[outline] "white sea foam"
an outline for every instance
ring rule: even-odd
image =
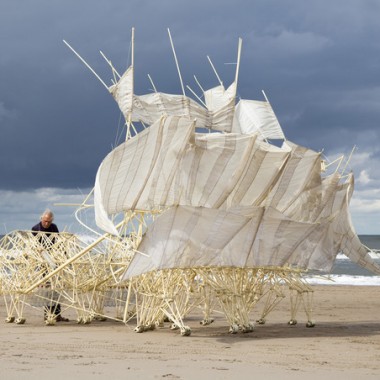
[[[341,253],[340,253],[336,256],[336,260],[349,260],[349,258],[345,255]]]
[[[380,259],[380,254],[376,251],[371,251],[367,253],[369,254],[369,256],[374,259]],[[340,253],[336,256],[336,260],[350,260],[347,256],[341,253]]]
[[[324,277],[307,277],[307,281],[309,284],[322,285],[343,285],[366,286],[380,286],[380,276],[361,276],[347,275],[332,275]]]

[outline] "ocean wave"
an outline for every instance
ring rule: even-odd
[[[369,251],[371,252],[368,252],[370,257],[374,259],[380,259],[380,254],[378,252],[374,251]],[[340,253],[336,256],[336,260],[350,260],[347,256],[342,253]]]
[[[342,275],[330,275],[322,277],[317,276],[307,277],[306,280],[309,284],[320,285],[342,285],[365,286],[380,286],[380,276],[364,276]]]

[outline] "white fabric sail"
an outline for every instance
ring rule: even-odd
[[[318,187],[321,183],[321,163],[320,154],[310,149],[305,148],[289,141],[283,143],[283,148],[287,147],[291,152],[278,180],[271,190],[266,199],[264,205],[274,207],[280,211],[293,216],[296,211],[291,210],[296,207],[301,195],[305,193],[308,189]],[[302,206],[308,206],[313,203],[311,198],[306,199],[302,199]],[[305,220],[306,215],[298,214],[297,220]]]
[[[319,269],[329,267],[333,262],[337,253],[326,255],[329,259],[312,268],[308,267],[310,256],[318,250],[328,249],[328,246],[318,246],[331,221],[323,215],[316,221],[309,218],[310,212],[305,214],[303,220],[290,218],[272,206],[281,207],[286,213],[291,205],[295,209],[296,199],[304,199],[307,203],[311,196],[302,198],[303,193],[310,193],[316,187],[321,187],[320,168],[320,154],[291,143],[284,144],[283,149],[273,147],[269,149],[269,145],[255,141],[251,148],[247,150],[253,157],[242,155],[246,164],[239,180],[232,189],[229,197],[220,205],[219,209],[211,208],[187,207],[175,207],[167,211],[156,220],[144,239],[139,249],[152,257],[136,256],[125,276],[135,276],[149,270],[191,266],[259,266],[272,267],[289,265],[302,269]],[[251,187],[256,190],[256,196],[247,197],[247,188],[243,191],[244,197],[236,197],[237,190],[242,187],[241,181],[245,181]],[[267,163],[261,158],[267,147],[267,153],[282,153],[281,159],[277,160],[277,170],[268,175],[268,169],[274,169],[276,155],[271,155]],[[314,207],[327,203],[320,196],[315,198]],[[297,254],[301,245],[309,247],[307,251],[301,250],[302,256]],[[209,164],[210,172],[214,171],[212,160],[208,159]],[[255,170],[248,170],[253,164],[257,165]],[[267,207],[254,207],[261,203]],[[266,190],[257,192],[259,186]],[[223,180],[220,184],[226,184],[228,180]],[[299,212],[304,209],[301,204]]]
[[[330,271],[339,252],[345,253],[349,258],[363,267],[380,275],[380,266],[372,259],[354,231],[349,217],[348,206],[352,182],[350,178],[345,184],[338,184],[334,181],[326,181],[325,186],[334,188],[333,192],[325,190],[324,195],[327,199],[320,198],[321,211],[317,220],[301,222],[290,218],[272,207],[236,207],[227,211],[214,209],[183,207],[173,207],[157,218],[138,248],[149,256],[136,254],[122,279],[127,279],[154,270],[174,268],[203,267],[264,267],[268,268],[285,266],[300,269]]]
[[[335,227],[346,215],[342,213],[343,205],[348,195],[347,188],[349,187],[349,183],[340,184],[340,176],[337,172],[321,180],[321,184],[304,192],[293,205],[292,214],[298,221],[301,215],[310,222],[316,224],[312,232],[294,251],[292,255],[292,260],[298,262],[301,267],[323,271],[327,272],[330,271],[338,253],[340,252],[340,244],[338,235],[336,234]]]
[[[134,71],[133,66],[130,66],[125,72],[116,84],[113,85],[108,88],[110,93],[118,104],[120,109],[124,116],[126,121],[129,121],[132,113],[133,99],[134,95],[133,94],[133,81]]]
[[[211,128],[207,110],[202,106],[189,97],[182,95],[176,95],[156,92],[154,93],[138,96],[135,95],[133,99],[133,106],[132,121],[145,123],[150,125],[157,121],[161,117],[165,115],[180,116],[187,117],[191,119],[196,119],[199,126],[205,128]]]
[[[257,133],[259,139],[285,139],[282,129],[274,112],[269,102],[263,101],[241,99],[236,106],[233,122],[232,132],[247,134],[253,133]]]
[[[204,92],[205,106],[184,95],[177,95],[158,92],[138,96],[133,93],[133,66],[109,89],[119,106],[127,122],[142,122],[150,127],[114,149],[103,161],[97,172],[94,194],[96,223],[104,230],[113,234],[118,233],[110,217],[129,210],[154,211],[158,209],[166,209],[146,232],[138,249],[149,256],[136,255],[124,277],[129,278],[152,270],[172,268],[185,268],[197,266],[272,267],[288,266],[300,269],[330,270],[338,253],[342,251],[356,263],[379,274],[380,268],[373,260],[356,235],[349,215],[348,206],[353,190],[353,176],[342,184],[339,173],[321,178],[321,154],[286,140],[279,122],[269,102],[243,99],[235,106],[236,86],[234,81],[226,90],[222,84]],[[225,133],[195,133],[195,128],[208,128]],[[268,142],[273,139],[285,140],[280,148]]]
[[[204,92],[204,96],[206,105],[208,111],[209,119],[209,125],[211,129],[227,132],[231,132],[232,128],[235,108],[236,84],[234,81],[226,90],[223,85],[220,85]]]
[[[255,139],[255,143],[251,149],[246,154],[242,156],[244,165],[242,173],[231,190],[229,195],[220,207],[226,209],[240,205],[243,206],[257,206],[263,203],[267,197],[271,188],[275,185],[281,172],[289,157],[290,151],[287,147],[279,148],[262,142]],[[238,139],[245,140],[249,135],[240,135]]]
[[[230,105],[231,101],[235,101],[236,88],[236,84],[234,81],[226,90],[223,85],[220,85],[205,91],[204,93],[205,101],[207,109],[213,112],[216,112]]]
[[[340,250],[352,261],[364,268],[376,274],[380,275],[380,265],[376,263],[370,255],[368,250],[360,241],[354,229],[349,211],[349,202],[353,192],[354,182],[354,178],[351,172],[346,183],[345,194],[342,198],[341,202],[334,206],[340,208],[341,218],[336,218],[334,222],[334,229],[336,241],[339,245]]]
[[[111,220],[107,212],[104,207],[103,196],[100,183],[100,174],[102,171],[102,163],[97,171],[94,188],[94,201],[95,219],[96,225],[104,231],[109,233],[113,235],[117,235],[119,234],[114,224]]]
[[[169,209],[156,220],[143,239],[139,250],[151,256],[143,258],[137,255],[125,276],[135,276],[147,270],[192,266],[248,266],[275,267],[287,265],[302,269],[330,270],[340,249],[360,264],[373,271],[378,271],[376,264],[364,250],[352,228],[347,207],[352,193],[353,183],[340,184],[340,177],[338,173],[322,179],[320,154],[287,141],[279,148],[258,140],[256,135],[218,134],[195,134],[195,122],[183,117],[170,116],[162,118],[150,127],[118,147],[107,156],[98,170],[95,189],[95,203],[96,219],[99,226],[110,233],[117,233],[108,216],[126,210],[155,210],[163,207]]]
[[[151,203],[152,193],[159,197],[157,204],[164,203],[167,193],[166,189],[173,179],[180,159],[187,144],[194,132],[194,123],[188,119],[171,116],[167,118],[163,117],[152,126],[113,150],[103,161],[97,172],[94,194],[95,204],[95,216],[98,226],[111,233],[115,232],[110,226],[111,221],[107,220],[109,214],[115,214],[123,210],[133,210],[137,208],[146,209],[153,209],[157,206]]]
[[[311,223],[304,223],[291,220],[273,208],[254,207],[227,211],[212,209],[183,207],[179,206],[170,209],[158,217],[142,241],[139,250],[150,256],[136,254],[122,279],[127,279],[154,270],[173,268],[206,267],[281,267],[285,265],[289,265],[302,269],[297,261],[291,260],[294,250],[315,230],[315,225]]]
[[[219,208],[225,209],[241,205],[251,206],[260,203],[266,196],[268,189],[272,186],[288,156],[289,151],[257,142],[255,135],[248,136],[227,134],[196,134],[194,144],[187,151],[181,163],[179,185],[177,193],[180,189],[180,198],[171,205],[184,205],[196,207]]]
[[[104,216],[128,210],[155,210],[161,207],[169,207],[178,205],[226,209],[241,205],[251,206],[260,204],[274,185],[291,150],[287,147],[282,149],[256,140],[256,135],[212,134],[194,134],[194,123],[187,118],[173,117],[163,117],[149,128],[119,146],[104,159],[97,173],[95,188],[95,212],[98,226],[110,232],[112,229]]]
[[[163,116],[169,115],[187,117],[191,119],[197,119],[197,128],[206,128],[226,132],[231,132],[235,105],[236,84],[233,82],[226,91],[223,86],[218,86],[204,92],[206,104],[206,108],[189,97],[184,95],[169,94],[160,92],[156,92],[138,96],[133,93],[133,67],[130,66],[117,83],[109,87],[110,92],[114,98],[118,105],[127,122],[142,122],[149,125],[154,123]]]

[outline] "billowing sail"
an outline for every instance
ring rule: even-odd
[[[289,147],[279,148],[256,140],[256,135],[212,134],[194,134],[194,122],[186,118],[170,116],[162,118],[150,127],[119,146],[104,159],[97,173],[95,189],[95,207],[97,224],[103,229],[107,223],[104,218],[107,215],[129,210],[155,210],[161,207],[168,207],[180,205],[186,206],[228,209],[240,205],[252,206],[261,203],[275,183],[288,157],[290,151]],[[110,232],[109,225],[105,230]]]
[[[288,218],[273,208],[253,207],[226,211],[222,210],[184,207],[176,207],[168,210],[158,217],[144,238],[139,248],[141,252],[146,253],[150,256],[136,254],[124,276],[125,279],[158,269],[197,267],[281,267],[287,265],[302,269],[296,257],[292,261],[292,256],[296,248],[314,231],[315,227],[313,223],[299,222]],[[314,246],[319,242],[315,241]],[[303,269],[307,268],[306,264]]]
[[[336,258],[337,254],[341,251],[339,235],[336,230],[336,225],[340,223],[346,216],[344,212],[344,203],[349,201],[350,194],[346,191],[350,186],[349,181],[345,183],[340,183],[340,177],[339,173],[335,173],[323,179],[320,184],[305,191],[292,205],[287,211],[287,215],[298,220],[307,220],[311,223],[314,223],[314,229],[310,234],[294,251],[292,255],[292,260],[298,262],[301,267],[328,272],[330,271]]]
[[[111,233],[115,233],[108,220],[108,215],[127,210],[142,209],[156,209],[160,204],[164,204],[171,184],[184,151],[191,137],[194,133],[194,123],[188,119],[171,116],[161,118],[149,128],[114,149],[103,161],[97,172],[94,194],[95,204],[95,216],[98,226]],[[157,203],[152,203],[153,199],[157,199]]]
[[[129,121],[132,113],[133,99],[134,95],[133,94],[133,66],[130,66],[122,76],[117,83],[109,87],[109,91],[112,95],[117,103],[126,120]]]
[[[236,85],[234,81],[227,90],[221,85],[204,92],[206,107],[205,107],[187,96],[157,92],[138,96],[133,93],[133,68],[131,65],[121,77],[118,82],[109,87],[110,92],[114,98],[118,105],[127,122],[142,122],[150,126],[163,116],[171,115],[185,117],[197,120],[197,128],[206,128],[226,132],[231,132],[235,105]]]
[[[348,211],[348,206],[352,184],[351,178],[344,184],[335,183],[335,174],[322,185],[324,191],[319,200],[317,219],[301,221],[291,218],[271,207],[237,207],[227,210],[184,207],[175,207],[168,210],[158,217],[143,239],[139,249],[149,256],[136,254],[123,279],[130,278],[152,270],[174,268],[201,267],[289,267],[308,270],[330,271],[339,252],[343,252],[352,260],[368,270],[380,274],[380,266],[373,260],[359,240],[352,226]]]
[[[196,119],[198,126],[205,128],[210,128],[207,110],[189,97],[182,95],[167,94],[159,92],[138,96],[134,96],[133,103],[132,121],[141,122],[151,125],[161,117],[169,115],[186,117],[192,119]]]
[[[340,209],[341,218],[336,218],[334,225],[334,230],[337,242],[341,251],[354,262],[366,269],[380,275],[380,265],[375,262],[369,254],[369,250],[361,243],[356,233],[351,220],[351,216],[349,212],[349,202],[353,192],[354,178],[351,172],[347,182],[347,186],[345,194],[341,202],[337,207],[341,206]]]
[[[286,214],[294,216],[294,211],[291,211],[301,198],[300,197],[306,193],[308,189],[313,189],[321,184],[321,155],[313,150],[300,146],[289,141],[283,143],[283,148],[287,147],[291,152],[278,180],[273,187],[265,200],[264,205],[273,207]],[[309,195],[308,199],[302,199],[302,202],[307,206],[312,204],[312,200]],[[297,220],[304,220],[308,216],[299,214]],[[313,209],[316,205],[312,205]]]
[[[247,134],[252,133],[257,133],[259,139],[285,139],[282,129],[274,112],[269,102],[263,101],[241,99],[236,107],[233,123],[232,132]]]
[[[173,205],[227,209],[240,205],[251,206],[259,204],[267,195],[268,191],[276,180],[289,154],[289,150],[263,144],[257,140],[255,135],[209,134],[196,134],[194,144],[186,152],[181,164],[179,173],[180,177],[178,190],[180,197]]]
[[[235,106],[236,82],[232,83],[226,90],[222,84],[204,91],[204,102],[199,103],[187,96],[156,92],[139,96],[133,93],[133,67],[131,66],[109,90],[117,102],[127,122],[142,122],[149,127],[116,148],[104,159],[97,172],[94,195],[96,222],[105,231],[118,234],[109,216],[130,210],[143,210],[148,211],[165,210],[148,229],[138,249],[148,256],[136,255],[124,277],[128,278],[151,270],[193,266],[279,267],[286,266],[302,269],[330,270],[338,253],[342,252],[360,265],[379,274],[380,268],[371,258],[354,231],[348,209],[353,189],[353,176],[342,184],[340,173],[335,173],[326,177],[321,177],[321,154],[288,141],[269,102],[242,99]],[[224,133],[195,133],[196,128],[211,129]],[[269,140],[284,140],[282,147],[273,146]]]
[[[212,129],[221,131],[226,132],[231,132],[232,128],[235,108],[236,83],[234,81],[226,90],[223,85],[220,85],[204,92],[204,96],[208,112],[209,120],[209,127]]]

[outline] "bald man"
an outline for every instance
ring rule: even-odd
[[[48,237],[52,233],[58,233],[59,231],[57,225],[53,223],[54,218],[54,214],[51,210],[47,209],[41,216],[39,223],[32,227],[32,231],[36,232],[44,232]],[[48,312],[55,314],[55,318],[57,322],[67,322],[70,320],[61,315],[61,305],[58,303],[54,303],[54,304],[46,306],[44,316],[45,321],[47,320],[47,316]],[[52,242],[53,244],[54,242],[53,237]]]

